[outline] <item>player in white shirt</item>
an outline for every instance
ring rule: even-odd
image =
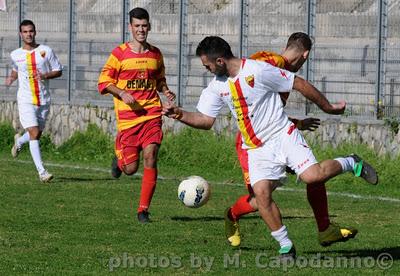
[[[20,35],[24,45],[11,53],[12,67],[11,75],[6,80],[6,85],[11,85],[14,81],[18,79],[18,83],[17,100],[20,120],[22,127],[27,131],[21,136],[17,133],[14,138],[14,144],[11,151],[13,157],[16,157],[24,144],[29,142],[29,146],[31,155],[39,174],[39,179],[43,182],[48,182],[54,177],[43,167],[40,149],[39,142],[49,110],[50,102],[50,95],[48,89],[48,80],[62,76],[62,67],[58,59],[49,46],[37,44],[35,40],[36,32],[35,26],[33,22],[29,20],[23,20],[20,25]]]
[[[314,87],[308,82],[288,71],[274,67],[264,62],[247,59],[241,59],[234,57],[228,43],[220,37],[211,36],[202,40],[197,48],[196,53],[200,58],[203,64],[215,77],[202,92],[197,106],[198,112],[191,112],[185,111],[171,103],[164,104],[163,114],[176,119],[194,128],[210,129],[223,106],[227,105],[237,122],[238,127],[242,134],[244,147],[248,149],[250,182],[253,188],[258,209],[262,218],[271,231],[271,235],[280,243],[280,258],[295,258],[295,249],[286,228],[282,223],[280,211],[272,198],[272,193],[281,179],[285,177],[285,169],[288,165],[306,185],[318,185],[343,172],[354,171],[356,176],[360,176],[372,184],[376,184],[378,180],[375,170],[365,162],[361,162],[358,156],[350,156],[333,160],[328,160],[318,163],[302,135],[288,119],[278,92],[288,92],[294,88],[328,114],[342,114],[345,109],[345,102],[332,104]],[[346,233],[340,233],[340,227],[335,224],[330,224],[327,230],[320,234],[320,244],[329,246],[337,236],[349,238],[353,238],[358,231],[351,229]],[[326,216],[329,217],[328,212],[327,199],[322,207],[326,209]]]

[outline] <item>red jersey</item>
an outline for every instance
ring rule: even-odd
[[[126,104],[118,97],[114,97],[114,104],[117,122],[117,127],[118,131],[130,128],[139,124],[157,117],[161,117],[161,101],[158,92],[166,83],[163,57],[159,49],[149,44],[149,49],[143,53],[136,53],[131,50],[128,43],[124,43],[115,48],[112,52],[102,70],[98,82],[98,89],[101,94],[107,93],[105,89],[110,85],[114,85],[119,88],[132,95],[135,100],[134,104]]]

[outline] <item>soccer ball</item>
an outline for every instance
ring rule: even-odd
[[[208,200],[210,196],[210,188],[208,182],[200,176],[191,176],[181,182],[178,188],[178,197],[181,202],[186,206],[192,208],[197,208],[203,206]]]

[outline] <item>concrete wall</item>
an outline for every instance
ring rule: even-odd
[[[378,154],[389,154],[397,157],[400,153],[400,132],[395,134],[391,128],[387,126],[381,121],[361,121],[357,122],[343,117],[332,118],[332,117],[322,118],[322,126],[315,132],[306,134],[308,141],[318,143],[324,145],[331,145],[336,146],[343,142],[358,143],[366,144]],[[84,131],[90,123],[97,124],[104,132],[116,135],[115,116],[113,108],[106,107],[75,106],[52,104],[47,124],[45,131],[49,132],[52,140],[55,144],[60,145],[70,137],[76,131]],[[19,121],[17,106],[16,102],[4,101],[0,101],[0,122],[11,122],[13,127],[18,131],[22,131]],[[229,116],[219,116],[213,130],[218,133],[233,134],[236,130],[236,126],[234,120]],[[185,125],[164,117],[164,132],[178,133]]]

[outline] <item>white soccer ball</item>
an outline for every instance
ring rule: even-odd
[[[203,206],[208,200],[210,196],[210,186],[206,180],[199,176],[191,176],[181,182],[178,188],[178,197],[181,202],[186,206],[192,208],[197,208]]]

